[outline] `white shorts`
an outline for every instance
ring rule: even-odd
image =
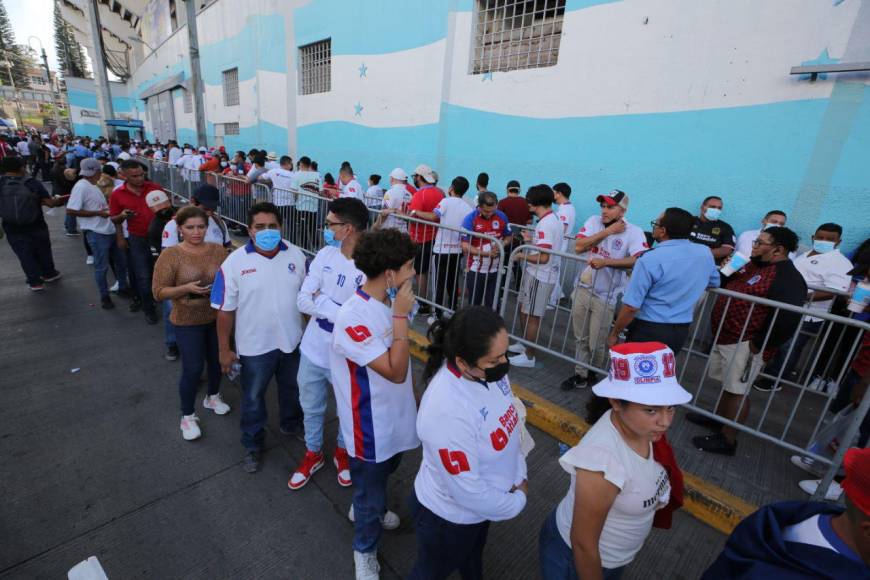
[[[522,313],[538,317],[543,317],[546,311],[550,296],[555,286],[555,283],[545,283],[538,280],[532,275],[524,273],[522,280],[518,298]]]
[[[753,355],[750,350],[749,341],[744,341],[739,343],[723,345],[719,344],[714,345],[711,351],[709,373],[710,378],[721,381],[726,392],[741,396],[748,392],[764,365],[761,353]]]

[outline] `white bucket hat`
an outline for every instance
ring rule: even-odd
[[[664,344],[659,342],[635,342],[616,345],[610,349],[611,365],[608,377],[591,388],[599,397],[618,399],[641,404],[659,406],[682,405],[692,400],[692,395],[679,385],[676,378],[676,366],[674,352]]]

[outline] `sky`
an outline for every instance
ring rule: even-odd
[[[48,58],[50,70],[58,70],[58,63],[54,43],[53,8],[53,0],[3,0],[12,25],[17,44],[30,44],[39,54],[39,42],[35,39],[28,40],[31,35],[37,37],[45,49]]]

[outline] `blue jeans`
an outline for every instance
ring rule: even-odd
[[[182,370],[179,385],[182,415],[192,415],[195,410],[195,401],[198,384],[204,365],[207,369],[208,381],[207,394],[213,395],[218,393],[221,379],[221,371],[218,353],[218,345],[215,323],[202,325],[180,326],[175,327],[182,364]]]
[[[574,558],[572,549],[564,540],[559,532],[556,522],[556,509],[547,518],[542,527],[539,537],[539,554],[542,580],[579,580],[574,563]],[[610,569],[602,568],[603,580],[619,580],[626,567],[622,567]]]
[[[327,397],[331,389],[331,377],[330,370],[319,366],[310,361],[305,355],[301,354],[297,380],[299,387],[299,400],[304,416],[305,443],[308,450],[314,452],[320,452],[323,444],[323,435],[324,417],[327,406]],[[337,437],[337,446],[341,448],[345,447],[340,427]]]
[[[68,214],[66,214],[64,221],[64,225],[66,233],[74,234],[78,232],[77,225],[77,221],[76,217]]]
[[[354,551],[365,553],[371,552],[376,550],[382,531],[382,519],[387,509],[386,502],[387,482],[388,478],[398,467],[401,461],[402,454],[400,453],[381,463],[368,462],[351,457],[349,463],[354,492],[352,501],[355,521],[353,547]]]
[[[167,299],[162,301],[162,308],[165,330],[165,342],[166,346],[177,345],[176,328],[170,321],[170,315],[172,311],[172,301]]]
[[[131,234],[128,239],[130,261],[129,266],[133,272],[137,287],[136,289],[142,302],[143,308],[146,312],[154,312],[156,309],[151,287],[154,261],[150,245],[146,237],[135,236]]]
[[[257,356],[240,356],[241,370],[241,382],[243,393],[241,407],[240,427],[242,432],[241,442],[247,451],[259,451],[264,445],[267,416],[265,396],[268,385],[274,375],[277,385],[281,429],[290,430],[302,427],[303,418],[302,411],[299,401],[297,378],[299,363],[299,348],[290,353],[284,353],[277,349]]]
[[[466,273],[466,287],[470,305],[482,305],[487,306],[493,309],[497,309],[496,288],[498,273],[482,273],[470,271]]]
[[[115,266],[115,273],[119,286],[119,290],[124,290],[128,288],[127,277],[127,265],[124,253],[120,251],[117,245],[115,234],[103,234],[88,230],[84,230],[85,237],[91,248],[94,261],[94,275],[97,287],[101,297],[109,297],[109,287],[107,281],[107,272],[109,268],[110,256]]]
[[[455,524],[438,516],[419,502],[413,489],[409,502],[416,529],[417,551],[416,561],[408,580],[440,580],[448,578],[454,571],[458,571],[462,580],[478,580],[483,578],[482,563],[482,555],[486,543],[490,521],[485,521],[474,524]]]

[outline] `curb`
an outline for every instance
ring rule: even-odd
[[[683,471],[685,491],[684,496],[684,509],[696,518],[724,534],[730,534],[738,523],[759,508],[690,473]],[[514,392],[523,402],[527,410],[527,419],[530,424],[569,445],[575,445],[589,429],[590,425],[577,415],[514,383],[512,387]],[[428,341],[423,335],[412,330],[409,334],[412,356],[423,361],[427,360],[426,348]]]

